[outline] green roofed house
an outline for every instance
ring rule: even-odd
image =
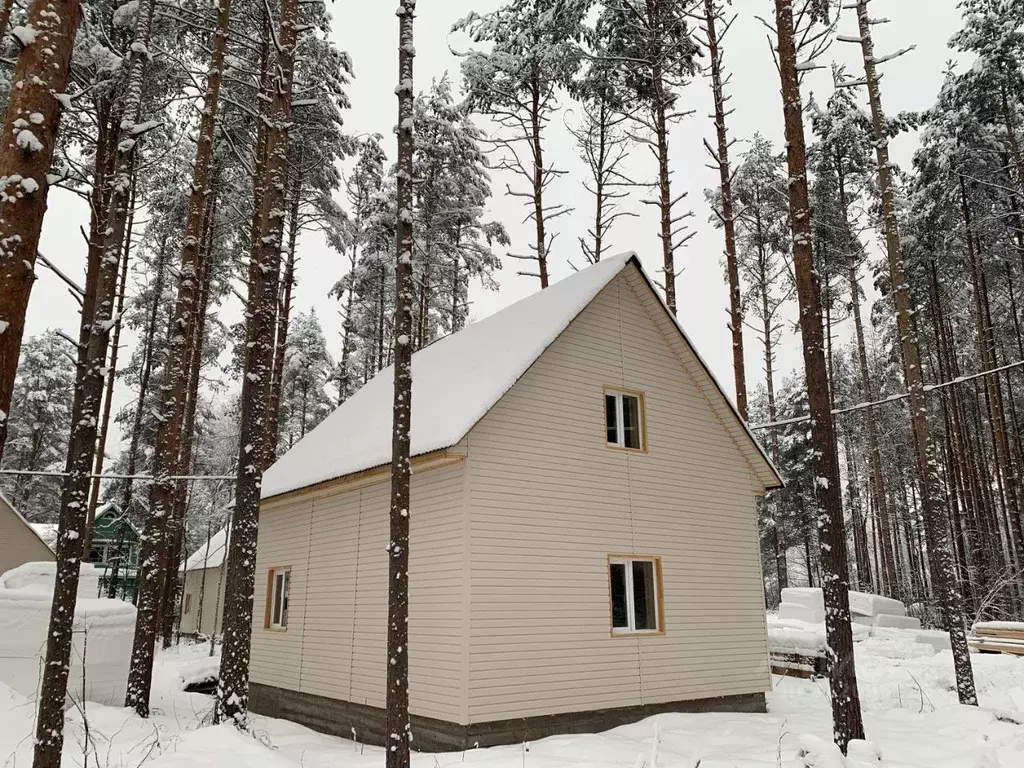
[[[122,514],[119,505],[108,503],[100,506],[96,512],[89,560],[102,571],[100,582],[100,592],[105,595],[113,578],[114,566],[117,561],[117,579],[116,596],[126,600],[133,600],[135,596],[139,550],[140,531]],[[42,540],[52,549],[57,542],[57,523],[35,523],[30,526]],[[119,547],[123,554],[121,558],[117,558]]]
[[[134,598],[137,586],[137,571],[139,552],[140,532],[122,512],[118,504],[106,503],[97,510],[93,531],[90,559],[95,566],[104,570],[100,580],[101,590],[105,593],[110,582],[114,577],[115,562],[117,569],[117,595],[129,600]]]

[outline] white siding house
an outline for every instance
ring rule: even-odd
[[[228,531],[226,528],[214,534],[188,557],[184,565],[182,601],[180,608],[179,632],[184,635],[209,636],[220,632],[223,613],[226,569],[224,563],[228,539]]]
[[[54,552],[36,529],[25,520],[4,495],[0,493],[0,574],[30,562],[51,562],[55,560]]]
[[[410,688],[415,744],[420,749],[453,749],[536,738],[550,733],[598,730],[662,711],[702,708],[762,709],[770,683],[754,499],[780,483],[778,475],[644,275],[635,256],[604,261],[414,355],[410,605]],[[385,370],[277,462],[265,476],[259,538],[251,669],[253,710],[294,719],[320,730],[380,743],[383,738],[386,621],[391,372]]]

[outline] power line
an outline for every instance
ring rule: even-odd
[[[949,387],[1024,366],[1024,361],[1019,361],[1004,366],[967,376],[961,376],[949,381],[925,386],[925,394]],[[834,415],[841,415],[891,403],[903,401],[909,398],[909,392],[890,396],[881,400],[835,409],[830,412]],[[762,424],[748,426],[752,430],[767,430],[811,421],[810,414],[790,419]]]
[[[0,475],[31,476],[58,477],[68,477],[71,473],[63,472],[0,469]],[[90,474],[89,479],[106,480],[130,480],[155,481],[155,477],[150,475]],[[236,475],[209,476],[189,475],[175,475],[165,478],[172,481],[184,481],[207,480],[213,481],[238,480]]]

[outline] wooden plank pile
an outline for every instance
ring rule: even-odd
[[[977,622],[968,641],[972,649],[982,653],[1000,653],[1024,656],[1024,622]]]

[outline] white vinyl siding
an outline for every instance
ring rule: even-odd
[[[221,631],[220,624],[224,599],[223,568],[222,567],[194,570],[186,573],[183,587],[186,597],[190,599],[190,609],[181,616],[180,631],[185,634],[194,634],[199,633],[207,635]],[[200,596],[202,592],[201,615],[200,617]]]
[[[346,491],[344,485],[332,484],[265,502],[261,508],[260,544],[257,559],[256,606],[264,606],[268,570],[276,566],[292,565],[287,633],[263,630],[264,614],[254,616],[252,681],[377,707],[384,707],[386,656],[389,481],[384,480]],[[462,465],[414,473],[412,484],[410,603],[410,706],[414,713],[451,721],[460,721],[463,697],[461,665],[463,470]],[[285,646],[278,639],[288,638],[290,652],[297,661],[294,677],[287,677],[277,672]],[[287,529],[294,540],[304,539],[300,560],[282,536]]]
[[[718,419],[698,383],[699,365],[669,333],[639,274],[631,266],[602,292],[468,435],[471,496],[471,583],[469,687],[470,722],[765,691],[770,687],[754,496],[760,485],[736,440]],[[608,554],[659,554],[663,559],[665,634],[615,638],[609,628]],[[607,450],[604,386],[645,393],[648,453]]]

